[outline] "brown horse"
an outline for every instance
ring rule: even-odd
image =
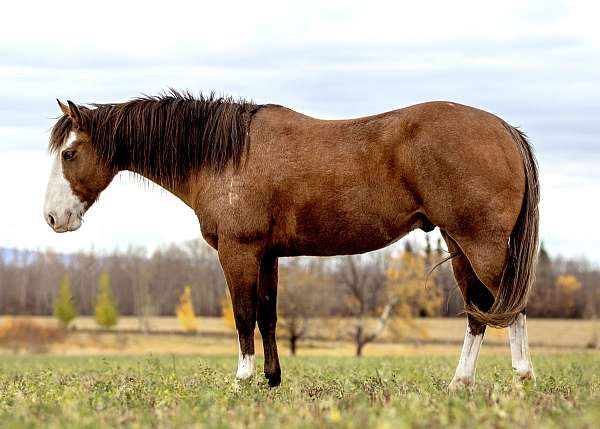
[[[171,191],[196,212],[204,238],[217,251],[232,297],[240,350],[237,378],[248,378],[255,374],[254,330],[257,322],[264,341],[265,373],[271,387],[280,384],[281,374],[275,338],[278,260],[279,256],[356,254],[382,248],[416,228],[428,231],[438,226],[453,256],[452,265],[467,307],[468,323],[462,354],[451,387],[473,383],[476,362],[486,325],[509,326],[513,365],[521,379],[533,379],[523,312],[534,274],[538,229],[538,173],[532,150],[523,134],[499,118],[481,110],[449,102],[431,102],[368,117],[349,120],[318,120],[277,105],[262,105],[211,96],[207,98],[172,92],[162,96],[138,98],[121,104],[59,105],[63,113],[51,132],[50,148],[56,157],[46,196],[45,218],[56,233],[78,229],[82,217],[119,171],[130,170]]]

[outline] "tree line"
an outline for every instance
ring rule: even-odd
[[[200,240],[173,245],[156,250],[149,257],[145,249],[135,248],[103,255],[91,250],[65,256],[50,251],[34,253],[14,252],[10,258],[0,258],[0,315],[52,315],[65,273],[69,276],[72,298],[78,315],[94,315],[103,272],[109,279],[118,313],[127,316],[138,316],[141,320],[153,316],[173,316],[186,286],[195,314],[202,316],[222,316],[227,298],[225,281],[215,252]],[[293,336],[302,335],[307,319],[313,317],[353,317],[357,322],[353,327],[357,342],[368,342],[375,332],[368,331],[364,320],[375,318],[382,323],[372,329],[379,330],[391,318],[407,323],[413,317],[455,317],[462,314],[463,307],[462,298],[453,278],[450,261],[434,268],[448,256],[441,243],[428,242],[422,248],[408,242],[401,250],[397,247],[365,255],[325,258],[304,258],[282,259],[280,266],[279,311],[283,315],[282,326]],[[536,283],[526,312],[533,317],[572,318],[594,318],[600,313],[600,270],[583,259],[569,259],[550,256],[542,245],[540,251]]]

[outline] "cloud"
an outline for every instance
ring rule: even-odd
[[[40,216],[49,159],[46,154],[48,131],[58,113],[55,98],[71,99],[77,102],[114,102],[172,87],[200,91],[211,91],[251,98],[259,103],[274,102],[322,118],[342,118],[373,114],[432,99],[446,99],[490,110],[527,132],[535,146],[540,163],[543,188],[542,231],[551,252],[577,255],[584,252],[600,262],[600,252],[593,245],[600,237],[589,225],[594,213],[600,212],[594,196],[600,184],[600,85],[600,32],[595,21],[600,8],[593,2],[519,2],[515,0],[492,4],[457,1],[443,3],[415,2],[343,1],[267,2],[261,7],[254,3],[206,2],[145,2],[143,9],[131,2],[107,0],[101,7],[79,2],[38,2],[34,15],[28,2],[13,2],[3,6],[3,24],[0,28],[0,172],[2,201],[10,201],[0,213],[0,222],[10,227],[0,229],[0,246],[38,247],[53,246],[59,250],[85,248],[91,243],[106,249],[131,243],[153,246],[165,241],[198,237],[197,219],[174,198],[156,190],[142,191],[126,178],[111,186],[88,216],[84,228],[73,235],[53,235]]]

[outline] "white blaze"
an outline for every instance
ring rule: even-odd
[[[454,376],[450,385],[451,389],[458,387],[461,385],[471,385],[474,383],[477,361],[483,339],[483,334],[477,335],[473,335],[468,326],[467,329],[459,362]]]
[[[512,367],[517,373],[519,377],[523,380],[535,379],[534,373],[530,357],[529,350],[527,329],[526,322],[526,316],[522,314],[519,314],[514,322],[509,326],[508,331],[510,343],[512,363]]]
[[[76,134],[72,131],[63,145],[57,152],[51,172],[46,192],[44,208],[44,213],[46,220],[56,232],[63,232],[77,230],[81,225],[81,218],[85,210],[85,205],[73,192],[69,182],[64,176],[62,160],[62,152],[66,149],[70,147],[76,138]]]

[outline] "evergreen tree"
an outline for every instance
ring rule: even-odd
[[[190,286],[186,286],[183,292],[180,297],[179,303],[176,307],[176,312],[177,318],[185,331],[190,332],[196,332],[198,325],[198,321],[195,315],[192,299],[192,294]]]
[[[71,321],[77,316],[77,312],[74,303],[70,281],[69,274],[65,273],[62,280],[58,294],[54,302],[54,315],[59,321],[64,328],[67,328]]]
[[[99,291],[95,308],[95,321],[102,327],[109,328],[117,324],[119,316],[114,297],[110,285],[110,280],[108,272],[102,272],[100,276],[99,285]]]

